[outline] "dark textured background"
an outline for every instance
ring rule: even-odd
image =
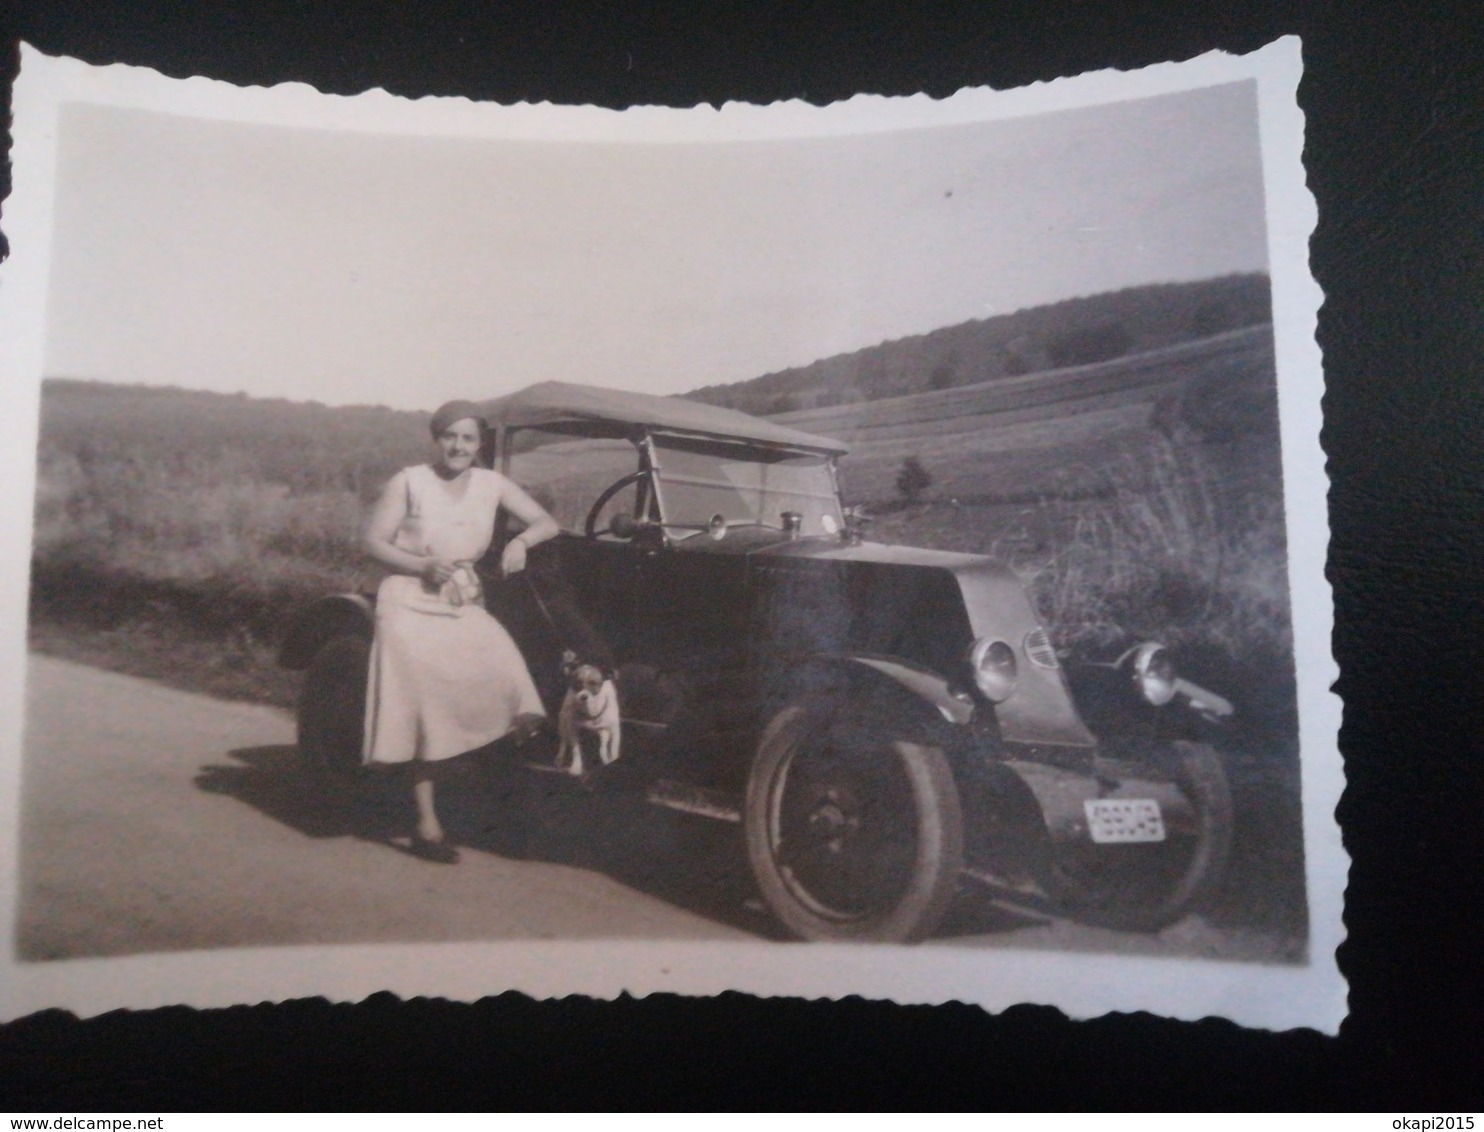
[[[205,1012],[174,1009],[80,1020],[50,1012],[0,1027],[0,1109],[667,1107],[1315,1108],[1453,1109],[1484,1107],[1484,912],[1484,732],[1479,669],[1481,526],[1480,434],[1484,333],[1484,6],[1369,2],[1103,3],[1092,0],[1007,0],[968,4],[672,4],[571,6],[540,2],[164,4],[132,0],[21,0],[9,17],[6,86],[14,73],[16,37],[49,52],[262,85],[292,79],[344,94],[381,86],[399,94],[623,104],[838,99],[858,92],[947,94],[964,85],[1013,86],[1090,69],[1183,59],[1212,48],[1246,51],[1288,32],[1305,37],[1308,178],[1321,211],[1312,260],[1327,299],[1319,320],[1327,377],[1325,444],[1332,478],[1332,552],[1348,790],[1339,812],[1353,866],[1341,965],[1351,982],[1352,1015],[1338,1039],[1126,1016],[1073,1024],[1050,1008],[1018,1007],[993,1017],[975,1008],[722,999],[536,1003],[510,995],[469,1006],[377,996],[356,1006],[309,1002]]]

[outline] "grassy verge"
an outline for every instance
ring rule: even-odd
[[[291,709],[296,701],[300,674],[276,667],[272,649],[244,636],[224,638],[200,632],[173,618],[135,618],[108,628],[77,621],[32,619],[29,634],[30,647],[35,651],[100,668],[154,680],[186,691]]]
[[[288,708],[295,702],[299,676],[276,665],[276,648],[281,630],[294,609],[329,591],[308,586],[249,592],[226,585],[187,585],[170,580],[142,579],[72,562],[64,564],[35,563],[33,569],[28,638],[31,648],[41,653],[160,681],[183,690]]]
[[[276,667],[276,645],[293,610],[321,596],[354,587],[363,566],[356,535],[365,502],[355,490],[319,482],[296,489],[266,477],[254,463],[233,450],[187,453],[189,459],[150,461],[80,444],[44,449],[39,465],[30,609],[30,644],[36,650],[226,698],[290,706],[299,677]]]

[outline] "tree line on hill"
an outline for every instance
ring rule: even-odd
[[[969,322],[843,354],[736,383],[704,387],[687,394],[687,398],[763,416],[834,405],[863,402],[972,384],[1045,370],[1098,362],[1198,339],[1272,320],[1269,276],[1260,273],[1227,276],[1198,282],[1142,286],[1066,301]]]

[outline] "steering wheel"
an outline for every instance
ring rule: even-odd
[[[622,477],[607,488],[599,495],[586,517],[584,528],[585,538],[596,539],[601,535],[611,533],[613,529],[612,525],[600,531],[597,528],[597,521],[604,507],[619,493],[628,487],[648,477],[651,473],[647,470],[640,470]]]

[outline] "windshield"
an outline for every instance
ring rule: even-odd
[[[793,511],[802,515],[802,534],[836,534],[841,528],[841,509],[829,460],[826,456],[655,436],[654,449],[661,509],[666,523],[703,524],[719,513],[731,524],[759,523],[774,528],[783,527],[782,512]]]
[[[575,437],[554,430],[523,428],[509,433],[510,476],[556,519],[561,529],[581,533],[590,508],[603,491],[616,481],[635,472],[639,465],[638,451],[631,441]],[[628,497],[615,501],[619,505],[634,502],[630,492]]]

